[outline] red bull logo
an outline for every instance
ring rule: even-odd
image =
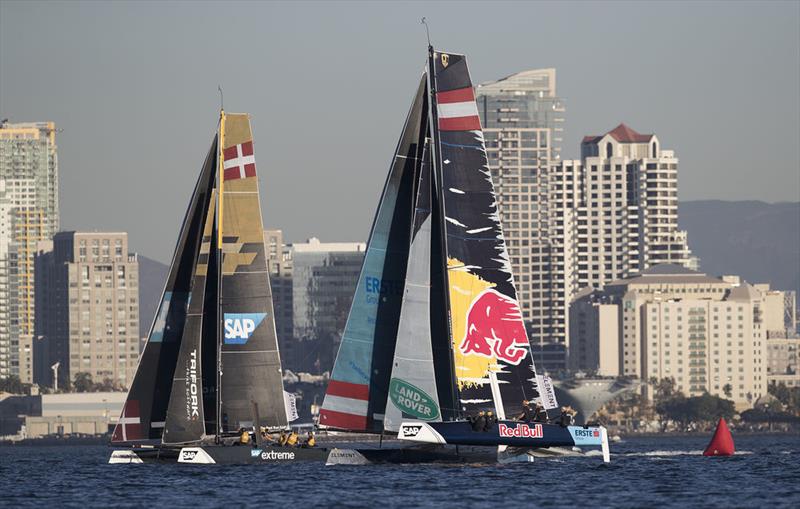
[[[460,351],[465,355],[474,354],[487,357],[493,357],[513,365],[518,365],[525,357],[529,348],[528,338],[524,327],[518,302],[513,299],[491,288],[483,291],[474,299],[467,313],[466,332],[459,347]]]
[[[507,426],[506,424],[500,423],[498,429],[500,437],[517,438],[543,438],[543,428],[541,424],[536,424],[532,427],[526,424],[519,424],[514,427]]]

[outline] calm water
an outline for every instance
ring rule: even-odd
[[[542,459],[530,464],[480,466],[392,465],[326,467],[321,464],[298,464],[281,467],[266,466],[106,465],[110,450],[104,447],[0,447],[0,506],[11,507],[205,507],[229,506],[342,507],[448,507],[498,509],[505,507],[756,507],[800,507],[800,436],[744,436],[736,437],[737,455],[731,458],[706,458],[699,455],[708,439],[692,437],[636,438],[612,445],[612,464],[604,465],[598,455],[576,458]]]

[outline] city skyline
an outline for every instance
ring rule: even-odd
[[[608,131],[623,121],[640,132],[654,132],[682,157],[679,199],[759,199],[767,201],[796,201],[800,195],[798,138],[800,133],[799,5],[794,3],[732,4],[720,19],[716,3],[676,4],[508,4],[476,16],[480,3],[452,10],[452,4],[299,4],[199,4],[185,10],[181,4],[159,4],[157,17],[152,4],[4,3],[0,6],[0,117],[16,122],[53,120],[64,132],[58,134],[62,180],[62,229],[128,231],[136,251],[164,262],[170,258],[184,205],[202,162],[199,156],[214,131],[218,105],[217,84],[223,85],[227,110],[252,112],[266,224],[281,227],[292,242],[326,231],[326,239],[365,240],[391,152],[410,98],[407,93],[424,63],[425,41],[419,17],[428,15],[434,45],[468,54],[476,82],[485,82],[528,69],[556,67],[559,93],[566,103],[566,125],[561,146],[563,159],[578,159],[579,140],[585,135]],[[236,41],[225,37],[226,24],[239,24]],[[324,204],[320,210],[310,210],[309,203]],[[518,9],[518,16],[505,16],[510,8]]]

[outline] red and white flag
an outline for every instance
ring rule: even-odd
[[[477,130],[481,129],[480,120],[472,86],[459,89],[437,93],[439,129],[443,131],[460,131]]]
[[[255,160],[253,152],[253,144],[251,140],[247,142],[229,147],[224,149],[223,153],[224,165],[223,163],[224,175],[224,180],[230,180],[256,176]]]
[[[125,404],[122,414],[119,419],[112,435],[112,442],[123,442],[131,440],[140,440],[143,438],[141,424],[139,402],[138,400],[128,400]]]

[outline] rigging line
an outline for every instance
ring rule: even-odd
[[[428,23],[427,25],[426,17],[423,16],[421,19],[421,24],[425,25],[426,35],[429,48],[431,45],[429,30]]]
[[[224,100],[223,91],[220,84],[219,86],[218,84],[218,89],[220,97],[220,109],[224,111]]]

